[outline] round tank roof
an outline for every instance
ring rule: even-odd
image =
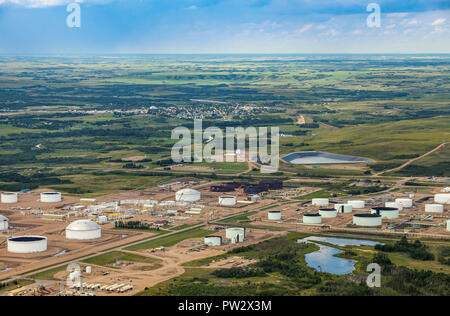
[[[20,242],[32,242],[45,240],[47,239],[46,237],[36,236],[22,236],[18,237],[12,237],[8,238],[9,241]]]
[[[381,215],[375,214],[356,214],[353,216],[357,217],[368,218],[376,218],[381,217]]]
[[[315,217],[317,217],[321,216],[321,215],[317,213],[318,214],[304,214],[304,216]]]
[[[372,210],[379,211],[396,211],[400,210],[398,208],[388,207],[374,207],[376,208],[372,208]]]
[[[79,220],[74,222],[73,222],[66,227],[67,230],[78,231],[88,231],[97,230],[101,229],[99,225],[96,223],[90,220]]]

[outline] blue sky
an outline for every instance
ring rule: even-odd
[[[0,0],[0,53],[66,53],[285,53],[450,53],[450,0],[215,0],[80,0],[82,28],[68,28],[66,24],[66,5],[76,0]],[[368,28],[366,21],[368,14],[365,7],[372,2],[379,3],[382,12],[380,28]]]

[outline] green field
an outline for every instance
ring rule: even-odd
[[[151,264],[157,264],[160,260],[129,253],[116,251],[114,251],[105,254],[84,260],[82,261],[87,264],[91,264],[101,266],[110,266],[118,261],[135,262]]]
[[[212,234],[215,232],[201,229],[202,228],[196,228],[194,229],[176,233],[169,236],[163,236],[160,238],[155,239],[145,242],[126,248],[126,250],[137,251],[147,249],[152,249],[160,247],[169,247],[175,245],[180,242],[187,239],[194,238],[199,238],[207,236]]]

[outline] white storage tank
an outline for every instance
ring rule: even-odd
[[[429,204],[425,205],[425,212],[432,213],[443,213],[444,211],[444,205],[440,204]]]
[[[315,198],[317,199],[312,199],[312,205],[322,207],[327,207],[329,204],[329,199],[325,198]]]
[[[1,203],[7,204],[11,204],[18,203],[18,194],[13,192],[2,192],[1,195]]]
[[[232,196],[222,196],[220,197],[219,198],[219,205],[224,206],[235,206],[237,204],[237,200],[236,197]]]
[[[403,210],[403,206],[398,204],[395,202],[386,202],[385,204],[385,208],[386,207],[398,208],[400,212],[401,211]]]
[[[347,204],[351,205],[353,209],[361,209],[365,208],[365,201],[361,200],[351,200],[353,201],[348,201]]]
[[[402,206],[404,208],[411,208],[413,205],[413,200],[411,199],[400,198],[395,200],[396,204]]]
[[[335,204],[335,208],[338,212],[339,213],[352,213],[353,211],[353,206],[349,204]]]
[[[246,229],[244,228],[227,228],[226,231],[226,238],[231,240],[231,243],[239,243],[243,242],[246,236]]]
[[[9,229],[9,222],[8,218],[7,218],[4,216],[0,215],[0,231],[7,230]]]
[[[89,240],[101,238],[101,227],[96,223],[92,221],[88,220],[79,220],[74,222],[73,222],[66,227],[66,238],[70,240]]]
[[[218,236],[208,236],[204,238],[204,244],[211,247],[220,246],[222,245],[222,237]]]
[[[355,214],[353,217],[353,224],[357,226],[364,227],[373,227],[382,226],[382,216],[377,214]]]
[[[191,189],[184,189],[177,192],[176,191],[175,198],[177,202],[196,202],[200,200],[201,200],[201,194],[199,191]]]
[[[320,208],[319,213],[322,217],[323,218],[336,218],[338,213],[338,211],[337,210],[333,208],[334,209],[321,209]]]
[[[450,220],[447,220],[447,228],[446,226],[447,231],[450,231]]]
[[[399,216],[399,210],[398,208],[384,207],[377,207],[371,209],[371,213],[374,214],[381,215],[383,219],[397,219]]]
[[[282,215],[281,211],[269,211],[268,214],[268,219],[271,220],[276,221],[280,221],[282,219]]]
[[[41,202],[46,203],[58,203],[62,201],[62,194],[58,192],[43,192],[42,194],[41,192],[40,198]]]
[[[47,238],[40,236],[22,236],[18,237],[12,237],[8,238],[7,242],[8,252],[22,254],[28,254],[32,253],[43,252],[47,250]]]
[[[303,217],[303,223],[306,224],[321,224],[322,222],[322,216],[319,214],[304,214]]]
[[[443,204],[450,204],[450,194],[444,193],[446,194],[436,194],[434,199],[436,203]]]

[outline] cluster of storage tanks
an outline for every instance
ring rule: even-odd
[[[16,237],[11,237],[7,239],[7,247],[9,252],[20,254],[29,254],[47,251],[47,237],[39,236],[18,236]],[[92,240],[100,238],[102,235],[100,226],[95,222],[88,220],[79,220],[73,222],[66,227],[66,239],[71,240]],[[2,218],[0,216],[0,224],[7,229],[8,223],[6,217],[4,222],[1,222]]]
[[[59,192],[42,192],[40,195],[40,202],[45,203],[58,203],[62,201],[62,194]],[[6,204],[14,204],[19,202],[18,193],[14,192],[2,192],[1,195],[1,203]]]

